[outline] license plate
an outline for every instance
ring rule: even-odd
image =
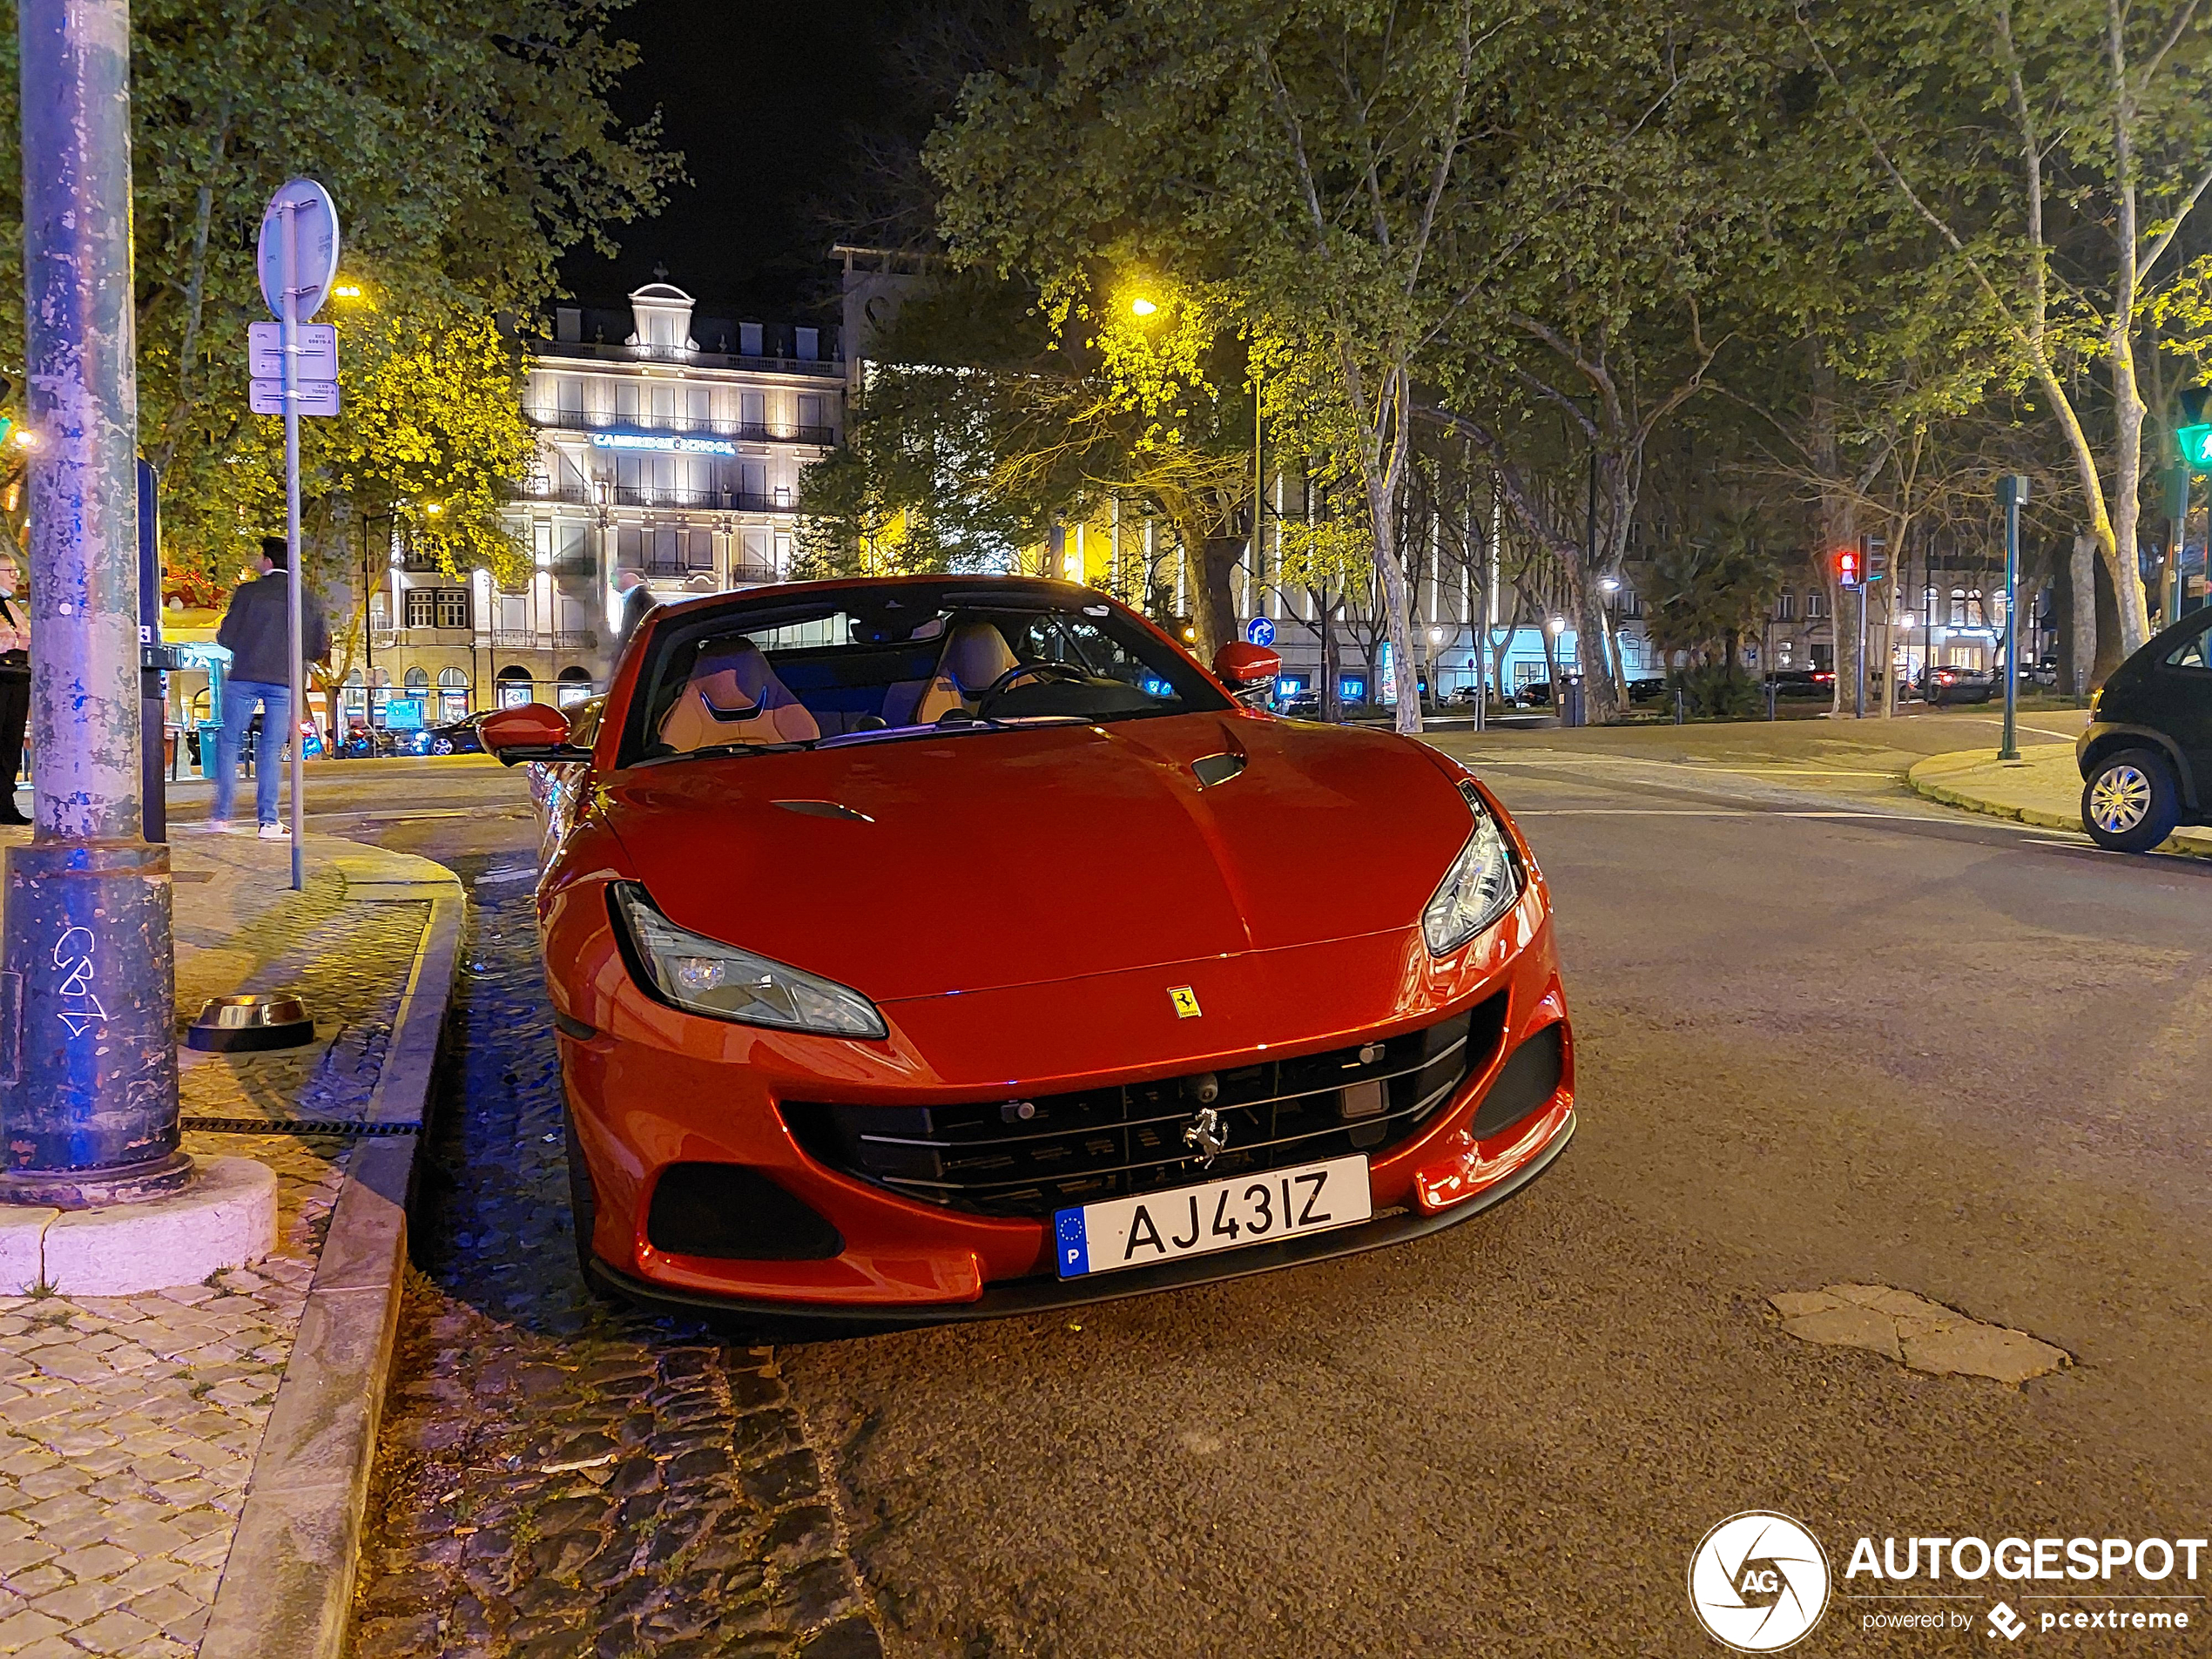
[[[1062,1279],[1149,1265],[1367,1221],[1372,1213],[1367,1158],[1357,1155],[1062,1210],[1055,1216],[1058,1273]]]

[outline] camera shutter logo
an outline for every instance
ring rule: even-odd
[[[1778,1652],[1801,1640],[1818,1622],[1831,1596],[1831,1573],[1823,1550],[1809,1531],[1793,1519],[1777,1513],[1754,1511],[1730,1516],[1709,1531],[1692,1557],[1688,1587],[1693,1610],[1709,1634],[1730,1649],[1747,1653]]]

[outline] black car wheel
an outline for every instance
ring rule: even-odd
[[[449,755],[454,752],[454,743],[448,738],[442,737],[434,739],[431,745],[431,750],[433,753],[440,756]]]
[[[2081,809],[2085,829],[2098,844],[2112,850],[2130,853],[2148,852],[2165,842],[2180,819],[2181,805],[2174,775],[2163,759],[2148,751],[2128,751],[2106,757],[2085,783]]]

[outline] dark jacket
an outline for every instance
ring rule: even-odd
[[[619,639],[624,644],[634,637],[645,617],[657,602],[655,595],[646,584],[641,583],[629,590],[624,597],[620,614]]]
[[[218,631],[217,642],[233,652],[230,678],[281,686],[289,681],[287,573],[280,570],[236,589]],[[311,664],[327,658],[331,641],[320,605],[312,592],[303,592],[301,625],[303,660]]]

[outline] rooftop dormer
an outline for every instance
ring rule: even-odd
[[[691,322],[694,302],[692,297],[670,284],[657,281],[646,285],[629,294],[635,327],[626,343],[659,352],[697,352],[698,343],[691,336]]]

